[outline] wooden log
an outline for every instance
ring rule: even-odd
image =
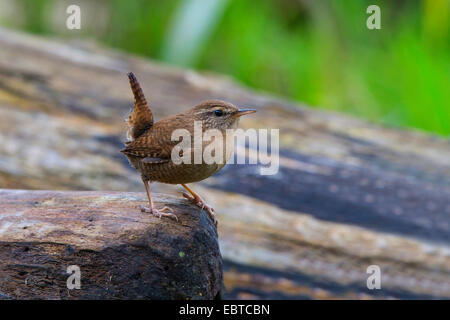
[[[158,206],[162,203],[171,207],[179,218],[178,222],[168,218],[158,218],[139,210],[138,204],[146,204],[146,196],[140,193],[28,191],[20,190],[0,190],[0,298],[8,299],[213,299],[220,296],[223,282],[222,271],[222,260],[219,249],[216,229],[207,214],[183,200],[168,196],[154,195]],[[80,272],[80,288],[71,287],[78,283],[70,276],[76,272],[67,273],[69,266],[76,266]]]
[[[119,152],[125,140],[124,120],[133,102],[125,72],[135,72],[153,109],[156,120],[187,108],[205,99],[218,98],[230,101],[237,105],[257,108],[259,112],[241,121],[242,128],[280,128],[280,168],[275,176],[260,176],[257,165],[229,165],[211,178],[192,186],[217,210],[228,298],[252,297],[257,298],[450,298],[450,292],[450,220],[450,147],[449,140],[420,132],[380,126],[339,114],[320,111],[265,94],[254,92],[223,77],[169,67],[90,44],[57,41],[0,29],[0,186],[5,188],[140,191],[144,190],[137,174]],[[373,264],[379,265],[382,273],[382,290],[368,290],[366,268]],[[176,187],[156,184],[151,187],[163,193],[175,193]]]

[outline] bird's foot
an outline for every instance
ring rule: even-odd
[[[197,196],[198,197],[192,196],[192,195],[185,192],[182,192],[182,195],[187,199],[192,202],[203,210],[204,209],[205,209],[212,220],[215,226],[217,227],[218,222],[216,217],[216,213],[214,209],[215,208],[213,208],[205,203],[204,200]]]
[[[166,206],[159,210],[154,207],[146,207],[141,205],[140,207],[142,212],[150,213],[155,216],[159,218],[160,218],[163,216],[171,218],[176,220],[177,221],[178,221],[178,217],[174,214],[172,213],[173,211],[174,210]],[[168,213],[164,212],[166,211],[171,211]]]

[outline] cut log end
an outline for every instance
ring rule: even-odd
[[[179,218],[178,222],[168,218],[158,218],[140,211],[139,205],[145,204],[145,195],[140,193],[70,192],[3,190],[0,194],[0,266],[2,272],[0,279],[0,299],[199,299],[213,299],[220,296],[223,285],[222,260],[219,248],[217,232],[211,220],[206,214],[182,199],[157,194],[153,197],[158,206],[170,206]]]

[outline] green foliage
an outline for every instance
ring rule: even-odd
[[[397,126],[410,126],[446,135],[450,133],[450,92],[448,85],[450,76],[449,37],[448,33],[450,0],[383,1],[379,0],[363,1],[326,0],[314,1],[274,0],[228,0],[219,10],[204,10],[203,17],[188,4],[199,0],[142,1],[112,0],[103,2],[110,16],[106,31],[92,36],[110,45],[135,53],[201,70],[211,70],[231,75],[249,86],[303,101],[311,105],[344,112]],[[33,5],[25,6],[26,22],[21,28],[34,32],[57,33],[46,26],[42,16],[44,9],[51,5],[52,0],[22,1]],[[180,17],[186,21],[192,21],[192,26],[204,23],[210,26],[209,32],[199,32],[200,41],[195,42],[196,48],[190,48],[188,60],[176,42],[186,36],[195,36],[183,27],[176,27]],[[375,3],[381,7],[382,30],[368,30],[366,26],[366,7]]]

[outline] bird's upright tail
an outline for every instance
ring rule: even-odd
[[[129,80],[131,89],[133,93],[135,100],[135,107],[136,105],[143,106],[147,106],[147,102],[144,95],[143,91],[137,79],[134,74],[135,73],[129,72],[128,75]]]
[[[133,141],[140,136],[153,125],[153,116],[151,111],[148,105],[142,89],[139,83],[134,74],[131,71],[128,76],[130,84],[134,97],[134,108],[130,112],[126,122],[128,126],[127,136],[129,141]]]

